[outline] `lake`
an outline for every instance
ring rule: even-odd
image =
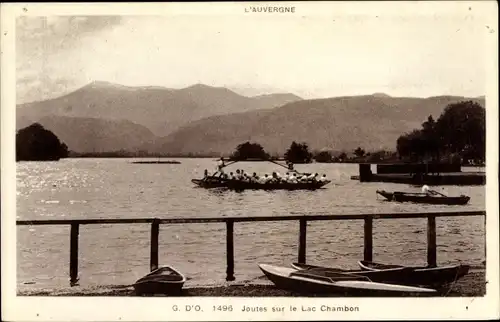
[[[438,191],[451,195],[467,194],[472,198],[467,206],[443,206],[385,202],[374,192],[378,189],[408,191],[420,191],[416,186],[386,183],[362,183],[349,179],[358,173],[358,164],[321,164],[295,165],[297,170],[325,174],[332,182],[323,189],[312,191],[250,191],[238,192],[196,188],[190,179],[202,177],[205,169],[214,172],[216,163],[213,159],[176,159],[182,164],[132,164],[133,159],[65,159],[58,162],[17,162],[17,219],[128,218],[148,217],[169,218],[243,216],[271,216],[295,214],[305,215],[485,210],[485,186],[453,186],[433,187]],[[150,224],[135,224],[131,225],[85,225],[80,227],[79,270],[80,286],[119,284],[131,284],[149,271]],[[224,283],[226,274],[225,224],[192,224],[160,225],[159,264],[171,264],[191,278],[185,286]],[[69,285],[69,226],[17,226],[17,283],[20,288],[65,287]],[[297,260],[299,224],[294,222],[235,223],[235,276],[237,282],[259,278],[262,274],[256,264],[260,262],[286,265]],[[323,221],[309,223],[307,239],[307,263],[329,265],[354,269],[363,255],[363,221]],[[426,219],[374,220],[374,261],[410,264],[426,264]],[[485,259],[485,230],[483,217],[437,218],[438,265],[460,261],[478,265]],[[284,168],[265,162],[244,162],[229,166],[225,171],[234,171],[239,168],[251,173],[287,172]]]

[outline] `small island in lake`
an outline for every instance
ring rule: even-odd
[[[158,160],[156,161],[134,161],[130,163],[137,164],[181,164],[181,162],[173,160],[169,160],[163,161]]]

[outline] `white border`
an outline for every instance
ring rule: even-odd
[[[74,297],[16,297],[16,272],[15,157],[14,143],[15,131],[15,17],[22,15],[165,15],[177,14],[204,15],[242,15],[244,7],[265,3],[242,3],[184,3],[83,4],[5,4],[1,5],[1,119],[2,248],[2,320],[46,321],[133,321],[146,320],[150,321],[171,320],[277,320],[398,319],[489,319],[499,317],[499,271],[498,148],[498,30],[492,33],[487,52],[491,53],[487,60],[488,80],[489,85],[486,95],[487,121],[487,228],[487,296],[479,298],[375,298],[371,299],[345,298],[208,298],[201,297],[185,298],[166,298]],[[473,14],[481,15],[487,25],[497,28],[498,22],[496,2],[490,1],[457,2],[448,1],[444,2],[307,2],[279,2],[280,6],[293,5],[303,15],[353,14],[398,15],[467,13],[470,6]],[[320,307],[321,303],[332,306],[357,305],[361,311],[354,313],[301,312],[300,307],[304,305]],[[243,314],[237,310],[230,313],[210,312],[211,305],[231,304],[237,309],[243,304],[251,306],[268,306],[268,312]],[[195,313],[175,312],[170,309],[174,305],[201,305],[204,311]],[[285,314],[269,312],[273,305],[285,306],[296,305],[300,311]],[[280,14],[267,14],[276,16],[279,21]]]

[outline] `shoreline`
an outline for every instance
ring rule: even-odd
[[[271,282],[247,283],[239,282],[225,283],[218,285],[196,286],[184,288],[181,294],[174,297],[190,297],[194,296],[211,297],[360,297],[349,294],[311,294],[306,295],[279,289],[275,287]],[[90,287],[81,287],[50,289],[29,289],[17,291],[17,296],[111,296],[142,297],[135,295],[132,285],[102,285]],[[440,292],[439,295],[432,297],[471,297],[484,296],[486,293],[486,279],[485,270],[474,270],[459,280],[452,284],[449,288]],[[378,297],[388,297],[386,296],[375,296]]]

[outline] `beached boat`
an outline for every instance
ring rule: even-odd
[[[169,294],[179,294],[186,280],[185,276],[177,270],[169,266],[163,266],[153,271],[136,281],[133,286],[137,295]]]
[[[401,267],[390,268],[382,270],[377,271],[361,270],[343,270],[343,269],[312,265],[297,263],[292,263],[291,267],[298,270],[306,270],[312,274],[320,275],[325,274],[334,273],[351,274],[368,277],[371,281],[375,282],[388,283],[403,284],[410,279],[414,270],[413,268]]]
[[[431,204],[454,205],[464,205],[468,203],[470,199],[470,197],[463,195],[456,197],[452,197],[441,195],[430,195],[423,193],[396,192],[388,192],[384,190],[377,190],[376,193],[382,196],[388,200],[398,202],[409,202]]]
[[[359,261],[358,264],[362,270],[371,271],[382,271],[388,269],[392,269],[405,267],[414,269],[409,280],[405,284],[412,285],[441,286],[454,282],[468,274],[470,267],[469,265],[460,264],[438,267],[416,266],[410,266],[387,264],[365,261]]]
[[[267,278],[280,288],[300,293],[313,294],[342,294],[363,295],[386,294],[420,294],[424,293],[430,295],[435,294],[436,290],[424,288],[400,285],[374,282],[365,276],[335,272],[326,273],[322,275],[314,274],[305,270],[297,270],[293,268],[282,267],[265,264],[258,264],[259,268],[263,271]]]

